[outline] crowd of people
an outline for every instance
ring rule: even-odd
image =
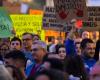
[[[63,41],[61,37],[59,37],[57,38],[58,42],[56,45],[54,37],[52,37],[47,41],[49,42],[48,45],[40,39],[39,35],[26,32],[25,34],[24,32],[21,39],[15,36],[10,40],[9,38],[5,40],[6,39],[1,39],[0,46],[0,80],[100,80],[100,63],[99,59],[100,45],[100,40],[95,41],[95,42],[91,39],[89,38],[89,34],[86,30],[82,33],[82,37],[77,36],[76,34],[76,30],[74,27],[68,34],[67,38]]]

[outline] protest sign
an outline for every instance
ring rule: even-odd
[[[98,6],[99,7],[95,7],[91,6],[93,7],[89,7],[87,8],[88,14],[88,20],[83,22],[85,23],[82,25],[84,25],[83,29],[88,30],[94,31],[95,30],[100,30],[100,7]]]
[[[12,36],[13,25],[11,20],[9,16],[4,8],[0,7],[0,38],[12,37],[10,36]]]
[[[11,18],[13,22],[15,31],[16,31],[16,36],[21,38],[23,33],[27,32],[31,33],[35,34],[33,33],[40,35],[41,39],[44,40],[45,38],[45,34],[43,29],[42,28],[42,20],[43,16],[41,15],[10,15]]]
[[[44,9],[43,23],[43,28],[47,30],[49,29],[54,30],[61,31],[63,28],[63,24],[61,24],[61,23],[57,21],[55,12],[55,8],[53,7],[45,6]]]
[[[61,22],[68,22],[72,20],[73,18],[76,19],[87,20],[87,9],[85,0],[54,0],[55,10],[56,8],[56,14],[57,20],[59,20]]]

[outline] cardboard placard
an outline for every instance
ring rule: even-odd
[[[73,18],[76,19],[87,20],[87,9],[85,0],[54,0],[55,10],[56,8],[56,14],[57,20],[59,20],[61,22],[70,22]]]
[[[63,24],[59,23],[56,18],[55,9],[54,7],[49,7],[45,6],[44,9],[43,23],[43,28],[48,30],[48,29],[60,31],[63,29]]]

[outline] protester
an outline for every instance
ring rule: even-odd
[[[28,79],[26,80],[68,80],[68,74],[62,72],[54,69],[49,69],[51,70],[44,70],[40,72],[35,74],[35,75]],[[54,73],[54,74],[53,75],[53,73]]]
[[[82,39],[90,38],[89,33],[88,31],[84,31],[82,34]]]
[[[46,54],[46,50],[39,44],[33,44],[32,49],[32,54],[33,58],[35,61],[35,63],[33,62],[31,65],[27,66],[26,71],[27,76],[29,77],[34,75],[38,70],[42,63],[43,58]]]
[[[12,65],[7,65],[6,68],[14,80],[24,80],[23,77],[23,76],[20,70]]]
[[[39,35],[35,34],[33,36],[33,42],[36,41],[41,40]]]
[[[71,76],[75,77],[79,78],[79,80],[88,80],[88,77],[86,76],[88,76],[85,69],[84,64],[80,56],[76,55],[74,56],[68,56],[66,61],[66,65],[65,63],[66,67],[65,68],[67,73],[70,75],[73,75]],[[72,78],[72,80],[73,80],[73,79]]]
[[[10,42],[10,50],[21,50],[22,48],[22,44],[21,40],[17,37],[13,37]]]
[[[22,37],[22,41],[23,45],[22,50],[25,54],[25,57],[31,62],[29,63],[34,62],[34,60],[32,56],[31,49],[33,42],[33,34],[29,33],[25,32],[27,33],[23,33]]]
[[[75,48],[77,55],[80,55],[81,57],[81,45],[80,47],[81,43],[82,42],[75,42]]]
[[[11,51],[7,54],[6,55],[4,61],[5,59],[5,65],[11,65],[19,69],[23,75],[24,80],[26,78],[25,71],[24,72],[26,65],[26,60],[25,56],[23,52],[18,50],[14,50],[12,51]]]
[[[4,65],[0,65],[0,80],[14,80],[11,76],[8,71],[5,67]]]
[[[57,40],[58,40],[56,46],[55,45],[56,51],[55,53],[58,53],[58,49],[60,45],[63,45],[63,41],[61,37],[58,37]]]
[[[34,41],[33,42],[33,46],[35,44],[39,44],[40,45],[45,49],[47,50],[47,46],[45,42],[40,40],[36,40]]]
[[[46,70],[50,69],[54,69],[62,71],[64,71],[64,66],[62,60],[58,58],[54,57],[49,57],[49,54],[45,56],[43,60],[43,63],[40,70],[44,69],[48,69]]]
[[[53,37],[49,37],[48,40],[49,44],[47,46],[47,51],[51,53],[55,53],[56,49],[55,48],[55,38]]]
[[[90,80],[100,80],[100,61],[98,61],[93,67],[91,71],[90,72]]]
[[[4,59],[4,57],[10,50],[10,48],[8,44],[6,43],[2,43],[0,46],[0,54]]]
[[[10,37],[6,37],[8,38],[1,38],[1,43],[9,44],[7,45],[10,46]]]
[[[33,34],[29,33],[23,33],[22,37],[23,45],[23,49],[26,51],[31,51],[31,47],[33,42]]]
[[[52,78],[51,74],[46,71],[43,71],[37,74],[35,74],[35,75],[32,79],[32,77],[29,79],[27,80],[52,80]]]
[[[94,60],[95,50],[95,43],[90,39],[83,39],[81,43],[82,54],[82,58],[84,62],[85,66],[86,67],[88,72],[90,71],[93,66],[96,62],[95,58]]]
[[[67,38],[65,42],[66,51],[67,55],[72,55],[72,56],[77,54],[75,48],[74,40],[76,39],[75,32],[76,32],[76,28],[73,27],[69,33]]]
[[[66,49],[64,45],[59,45],[58,50],[57,48],[58,52],[57,50],[58,53],[57,54],[59,55],[61,60],[64,60],[66,58],[67,54],[66,53]]]
[[[99,32],[95,31],[93,31],[92,36],[94,37],[92,38],[94,43],[98,42],[96,41],[99,40]]]
[[[87,2],[91,0],[58,0],[58,4],[56,0],[55,0],[0,0],[0,80],[100,80],[100,28],[98,24],[99,31],[95,31],[89,32],[90,30],[89,31],[90,28],[85,27],[85,30],[82,24],[86,23],[87,26],[89,22],[89,27],[93,25],[92,22],[83,21],[83,23],[81,19],[86,15],[83,15],[84,10],[82,10],[85,5],[81,5],[82,2],[85,1]],[[43,16],[46,18],[48,17],[52,19],[41,19],[41,15],[40,17],[37,15],[38,16],[38,20],[32,20],[34,19],[36,15],[30,16],[24,15],[26,16],[16,16],[15,14],[15,17],[11,15],[7,16],[6,12],[4,12],[5,9],[1,7],[7,6],[9,6],[13,8],[16,7],[15,11],[14,9],[8,10],[9,11],[13,12],[18,11],[16,12],[20,13],[20,7],[22,7],[21,12],[25,11],[26,12],[31,14],[42,14],[44,11],[43,12],[35,10],[35,11],[31,9],[36,8],[40,9],[39,8],[41,4],[42,6],[42,2],[48,6],[45,6],[45,8],[48,13],[45,13],[47,14]],[[95,21],[99,21],[96,23],[99,23],[100,19],[100,12],[98,12],[94,16],[93,12],[100,11],[100,7],[96,10],[91,8],[89,8],[90,14],[89,12],[88,17],[91,21],[93,16]],[[60,28],[58,31],[53,30],[55,31],[45,30],[43,31],[43,35],[41,35],[42,31],[42,26],[44,26],[40,24],[44,24],[48,29],[52,29],[50,27],[57,29]],[[54,20],[55,16],[59,16],[60,25],[56,24],[59,21]],[[56,9],[58,10],[55,10],[55,9],[51,3],[52,2],[53,3],[53,1],[54,1],[54,4],[57,4]],[[72,17],[74,18],[75,16],[80,18],[78,19],[72,19],[69,23],[69,21]],[[50,21],[56,23],[53,26],[53,23],[49,25],[48,24]],[[58,15],[56,14],[51,14],[58,11]],[[42,40],[41,38],[45,38],[47,39],[45,43],[45,40],[45,39]],[[18,28],[15,27],[19,27],[23,29],[22,30]],[[11,17],[12,21],[10,20],[9,16]],[[12,29],[14,28],[11,26],[13,26],[17,29]],[[10,5],[10,2],[12,2],[12,5]],[[11,8],[7,7],[7,10]],[[43,23],[41,23],[41,20],[43,20]],[[64,39],[66,35],[66,39],[64,41]],[[46,43],[48,38],[48,44]],[[52,7],[49,6],[50,3]],[[98,0],[93,0],[96,1],[100,1]],[[27,8],[27,10],[24,9]],[[60,20],[62,19],[63,21]],[[62,25],[64,26],[59,26]]]

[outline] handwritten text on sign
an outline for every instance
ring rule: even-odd
[[[0,38],[4,38],[12,36],[12,32],[11,32],[13,28],[12,22],[9,16],[9,13],[8,15],[5,9],[6,8],[0,7],[0,8]]]
[[[89,7],[88,10],[88,21],[100,21],[100,7]]]
[[[41,30],[42,26],[42,15],[11,15],[11,18],[13,22],[16,33],[20,38],[21,36],[24,32],[26,32],[37,33],[38,30]]]
[[[48,29],[59,30],[63,27],[63,25],[57,21],[55,12],[55,8],[53,7],[45,7],[45,10],[43,18],[43,25],[44,29]]]
[[[100,7],[89,7],[87,8],[88,14],[88,21],[91,22],[95,23],[95,27],[98,27],[100,24]]]
[[[5,26],[3,23],[7,21],[6,20],[3,16],[0,16],[0,31],[1,31],[5,30],[10,31],[10,28],[8,24],[6,22]]]
[[[59,20],[60,21],[71,21],[72,18],[73,20],[73,18],[86,20],[87,19],[87,15],[86,11],[87,13],[86,8],[85,0],[54,0],[55,7],[56,9],[57,17]]]

